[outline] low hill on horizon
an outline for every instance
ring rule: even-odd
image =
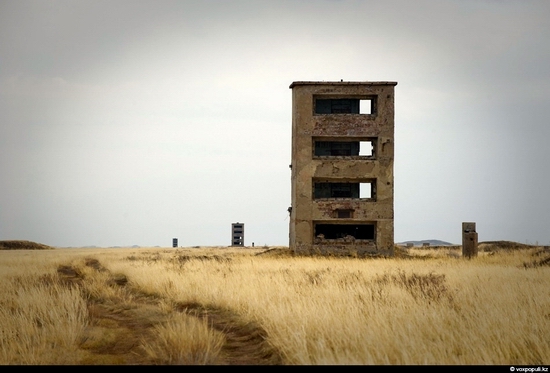
[[[448,242],[440,240],[434,239],[429,239],[427,240],[422,240],[414,241],[416,240],[405,241],[397,243],[399,245],[403,245],[405,246],[412,243],[415,246],[423,246],[423,244],[427,243],[431,246],[454,246],[458,245]]]
[[[0,240],[0,250],[52,250],[56,248],[47,245],[26,240]]]

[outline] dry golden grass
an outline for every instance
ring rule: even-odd
[[[46,261],[38,254],[46,251],[32,251],[16,250],[18,251],[0,252],[0,279],[3,288],[0,300],[0,364],[38,364],[71,363],[78,348],[76,341],[88,323],[86,303],[78,289],[65,287],[51,280],[55,275],[57,261]],[[55,250],[47,253],[56,254]]]
[[[152,341],[148,340],[143,341],[144,350],[156,364],[174,364],[195,365],[216,364],[222,348],[225,338],[223,333],[210,329],[207,320],[184,314],[173,314],[166,323],[155,326],[156,337]]]
[[[5,364],[279,364],[468,364],[543,365],[550,364],[550,269],[546,260],[550,254],[539,247],[499,248],[498,243],[487,246],[476,259],[462,259],[458,248],[400,249],[398,257],[370,259],[292,256],[286,248],[225,248],[61,249],[33,252],[21,250],[0,252],[0,279],[7,289],[0,302],[1,318],[0,363]]]

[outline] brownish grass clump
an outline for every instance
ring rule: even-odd
[[[532,255],[531,254],[532,260],[529,262],[524,262],[523,266],[526,268],[533,268],[543,266],[550,266],[550,248],[546,247],[541,248],[541,249],[534,251]]]
[[[0,242],[0,250],[51,250],[55,248],[44,244],[43,244],[25,240],[4,240]]]
[[[434,301],[439,301],[445,297],[449,297],[449,292],[445,282],[445,275],[433,273],[423,274],[412,273],[408,274],[404,271],[398,270],[396,274],[387,274],[379,275],[375,278],[375,282],[384,285],[394,284],[408,291],[414,299],[424,299],[429,302]]]
[[[535,248],[538,246],[534,245],[524,244],[516,242],[510,241],[484,241],[478,243],[478,250],[488,252],[502,250],[522,250]]]
[[[257,253],[256,256],[271,257],[280,257],[278,258],[286,257],[286,258],[295,256],[294,252],[288,248],[271,248],[264,251]]]

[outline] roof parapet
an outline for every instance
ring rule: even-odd
[[[358,85],[389,85],[394,86],[398,84],[397,82],[393,81],[295,81],[288,88],[292,88],[299,85]]]

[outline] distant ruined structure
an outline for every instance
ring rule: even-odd
[[[324,82],[298,81],[292,83],[292,141],[291,194],[289,245],[295,253],[347,255],[393,255],[394,239],[394,179],[393,174],[394,152],[394,88],[397,82]]]
[[[476,257],[478,254],[478,234],[476,231],[476,222],[462,222],[462,251],[463,257],[468,258]]]
[[[244,246],[244,223],[240,223],[238,222],[236,223],[232,223],[231,228],[231,246]]]

